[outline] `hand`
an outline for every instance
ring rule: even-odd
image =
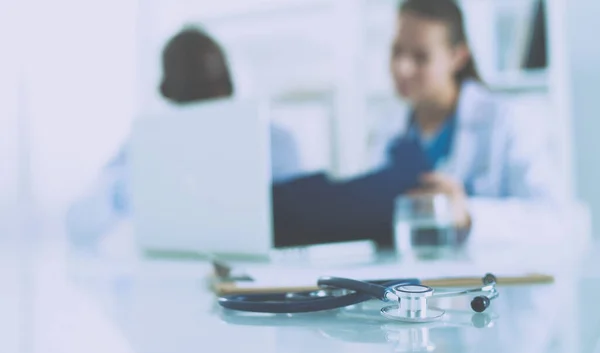
[[[423,186],[416,190],[409,192],[409,194],[444,194],[449,198],[455,214],[454,215],[455,222],[457,227],[463,229],[468,229],[471,225],[471,217],[468,211],[468,199],[465,191],[463,185],[459,182],[446,175],[435,173],[429,173],[422,176],[421,179]]]

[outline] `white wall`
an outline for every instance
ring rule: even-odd
[[[20,290],[20,282],[19,273],[15,270],[16,260],[10,255],[13,248],[8,249],[8,246],[14,247],[18,226],[17,220],[18,172],[18,114],[17,95],[18,61],[16,41],[13,40],[13,34],[18,22],[14,16],[17,11],[17,2],[0,2],[0,46],[2,54],[0,58],[0,109],[0,272],[2,295],[0,302],[0,326],[2,350],[9,352],[16,352],[20,349],[21,335]]]
[[[0,301],[0,339],[3,352],[21,352],[27,341],[23,308],[28,304],[24,299],[23,286],[24,280],[21,268],[23,263],[19,257],[19,245],[23,239],[20,227],[20,220],[22,215],[20,199],[26,186],[26,179],[22,173],[21,147],[22,141],[20,132],[22,126],[19,120],[22,112],[19,105],[19,92],[18,87],[20,72],[20,42],[14,38],[22,27],[19,18],[21,2],[13,1],[0,1],[0,46],[1,50],[0,61],[0,245],[0,286],[2,293]]]
[[[567,21],[567,44],[564,51],[568,54],[570,77],[567,83],[567,88],[570,95],[573,126],[573,139],[575,147],[575,177],[578,195],[590,205],[593,221],[600,218],[600,157],[598,151],[600,151],[600,91],[599,87],[600,79],[600,45],[597,36],[600,26],[600,2],[595,0],[569,0],[563,5]],[[595,230],[598,222],[593,222]]]
[[[60,217],[66,204],[97,174],[99,169],[117,149],[125,136],[134,111],[135,53],[136,0],[82,1],[70,0],[37,1],[34,11],[29,12],[26,19],[30,25],[27,33],[28,51],[26,56],[28,113],[30,118],[32,159],[33,189],[40,212],[46,217]]]
[[[18,105],[17,98],[18,64],[17,45],[12,36],[16,22],[11,19],[16,11],[16,6],[9,6],[13,3],[0,2],[0,47],[3,53],[0,57],[0,110],[0,241],[14,233],[17,200],[18,180],[19,175],[18,170]]]

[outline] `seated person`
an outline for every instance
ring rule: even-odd
[[[561,185],[556,178],[558,174],[548,150],[549,144],[546,127],[547,123],[536,116],[521,116],[517,107],[486,88],[479,75],[467,41],[462,12],[454,0],[406,0],[400,7],[397,30],[392,51],[391,69],[397,92],[409,105],[408,126],[402,137],[419,141],[435,169],[435,174],[424,177],[431,188],[463,198],[468,196],[546,200],[557,200],[563,198]],[[387,142],[382,138],[384,146],[399,137],[388,134]],[[459,223],[469,223],[468,215],[466,211]]]
[[[162,58],[163,79],[160,88],[161,95],[171,103],[180,105],[190,104],[217,99],[231,99],[235,93],[225,55],[219,45],[205,33],[196,29],[186,29],[174,36],[165,47]],[[128,200],[128,181],[124,173],[129,160],[126,144],[111,162],[105,166],[96,184],[70,207],[67,217],[67,231],[74,242],[92,242],[106,233],[121,219],[127,216],[130,211]],[[300,173],[299,155],[291,135],[282,128],[272,125],[271,130],[272,158],[272,179],[275,183],[285,181]]]
[[[544,131],[544,123],[531,116],[520,116],[509,103],[486,88],[479,77],[467,40],[461,10],[453,0],[406,0],[400,6],[391,60],[391,70],[398,94],[410,105],[408,117],[398,114],[395,120],[409,123],[404,133],[382,125],[373,154],[373,172],[348,184],[339,184],[335,188],[318,178],[296,180],[288,184],[275,187],[276,236],[282,244],[310,243],[324,239],[331,241],[370,238],[383,245],[390,245],[393,238],[393,218],[394,198],[406,192],[447,194],[456,208],[455,223],[463,242],[477,219],[473,219],[472,197],[483,198],[555,201],[563,198],[561,185],[554,178],[559,174],[552,164]],[[296,204],[277,200],[280,193],[282,199],[294,197]],[[420,182],[411,178],[411,173],[421,173]],[[421,153],[427,162],[419,161]]]

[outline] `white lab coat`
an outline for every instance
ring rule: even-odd
[[[473,196],[480,197],[558,200],[565,197],[563,184],[550,152],[550,142],[545,117],[533,115],[524,116],[514,103],[489,91],[479,83],[469,80],[463,84],[457,108],[457,122],[453,146],[447,161],[437,171],[448,175],[471,186]],[[376,128],[370,152],[370,167],[376,168],[386,163],[386,153],[391,143],[405,132],[408,122],[408,112],[404,110],[392,110],[387,112],[389,117]]]
[[[567,189],[551,153],[550,140],[547,117],[540,114],[523,114],[524,109],[505,97],[493,93],[477,82],[468,80],[463,84],[457,108],[457,122],[453,146],[447,162],[437,168],[437,172],[444,173],[459,181],[471,186],[469,205],[473,221],[470,242],[486,241],[492,239],[503,241],[540,241],[540,237],[562,238],[568,234],[573,225],[570,220],[585,218],[585,209],[568,198]],[[408,124],[409,111],[401,106],[386,110],[386,118],[380,121],[373,134],[369,153],[370,168],[379,168],[387,162],[387,151],[394,140],[406,132]],[[527,240],[523,238],[523,232],[528,234]],[[574,216],[565,218],[569,214]]]

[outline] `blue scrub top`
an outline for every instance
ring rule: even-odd
[[[436,168],[443,164],[448,158],[450,154],[456,128],[456,115],[454,112],[444,123],[437,133],[430,138],[425,140],[419,127],[415,122],[414,113],[407,133],[408,138],[418,141],[426,155],[430,163]]]

